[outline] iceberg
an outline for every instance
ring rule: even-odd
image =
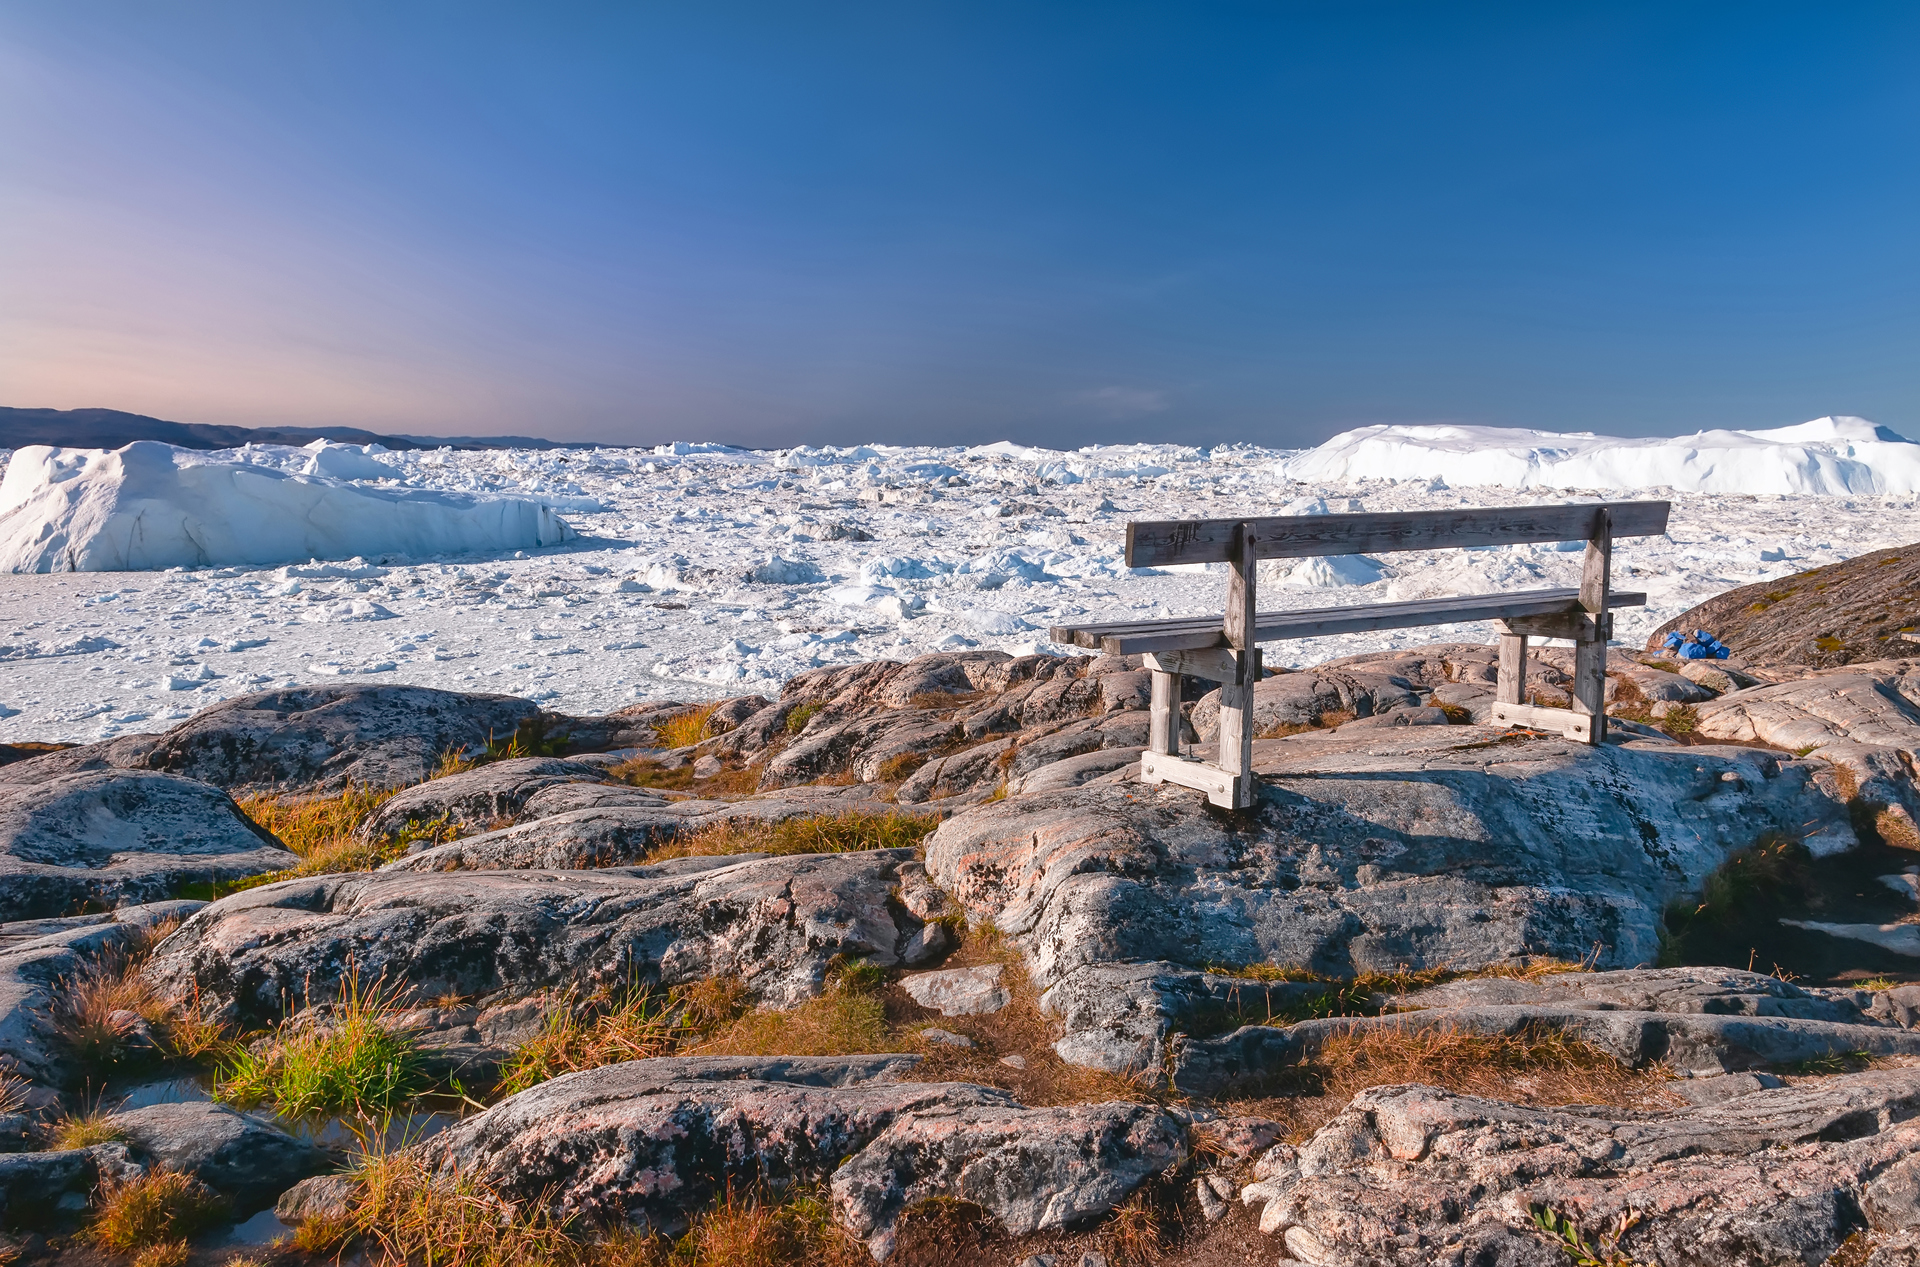
[[[1430,425],[1375,425],[1347,431],[1310,450],[1281,459],[1272,469],[1280,478],[1308,482],[1339,482],[1366,478],[1444,480],[1444,485],[1636,490],[1664,487],[1686,492],[1737,494],[1866,495],[1920,492],[1920,443],[1859,417],[1831,416],[1788,427],[1754,430],[1713,430],[1680,437],[1633,438],[1476,426]]]
[[[497,554],[561,544],[575,535],[552,509],[533,498],[367,486],[246,464],[196,463],[169,444],[143,440],[113,451],[30,445],[15,452],[0,483],[0,572],[159,570],[174,567],[279,565],[397,555],[415,557],[483,552]]]

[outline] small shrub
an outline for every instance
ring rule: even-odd
[[[656,729],[656,739],[660,747],[675,749],[694,745],[709,737],[709,724],[719,704],[714,703],[700,706],[670,718],[658,725]]]
[[[1637,1262],[1620,1251],[1620,1241],[1644,1218],[1638,1211],[1624,1210],[1592,1241],[1570,1216],[1544,1204],[1535,1204],[1531,1211],[1535,1226],[1578,1267],[1638,1267]]]
[[[821,711],[822,705],[813,701],[795,706],[787,714],[784,724],[786,732],[790,735],[799,735],[815,716]]]
[[[287,1116],[351,1112],[367,1117],[387,1117],[430,1088],[420,1052],[411,1040],[382,1023],[399,1010],[380,982],[363,988],[356,972],[349,970],[341,997],[322,1022],[306,1018],[287,1022],[269,1042],[236,1053],[216,1084],[216,1098],[244,1108],[267,1102]]]
[[[775,824],[743,819],[727,820],[668,842],[647,855],[649,861],[680,857],[759,852],[779,855],[847,852],[916,847],[938,824],[938,817],[898,812],[850,811],[835,815],[791,818]]]
[[[174,1171],[156,1168],[130,1180],[103,1179],[96,1195],[94,1220],[85,1232],[86,1239],[106,1250],[122,1254],[185,1239],[226,1219],[226,1202],[196,1179]]]
[[[1448,724],[1457,725],[1471,724],[1472,720],[1471,710],[1459,704],[1443,703],[1437,705],[1446,719]]]
[[[1660,729],[1675,737],[1683,738],[1693,733],[1698,728],[1699,718],[1697,710],[1690,705],[1680,704],[1672,704],[1665,715],[1656,722]]]

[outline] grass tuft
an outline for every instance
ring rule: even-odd
[[[125,1132],[113,1122],[97,1103],[93,1108],[78,1115],[69,1115],[56,1120],[50,1127],[49,1141],[51,1149],[58,1150],[80,1149],[125,1139]]]
[[[812,1267],[850,1267],[870,1261],[863,1245],[834,1221],[825,1202],[810,1194],[778,1203],[741,1196],[729,1190],[703,1215],[673,1248],[671,1261],[677,1267]]]
[[[381,981],[363,987],[355,970],[348,971],[342,996],[321,1019],[303,1018],[284,1023],[276,1035],[253,1048],[237,1051],[217,1079],[215,1098],[242,1108],[268,1103],[287,1116],[347,1113],[373,1118],[389,1116],[430,1088],[421,1053],[410,1039],[389,1029],[384,1022],[399,1009]]]
[[[656,727],[656,740],[660,747],[674,749],[692,746],[709,737],[709,729],[712,718],[718,707],[718,702],[700,706],[665,720]]]
[[[690,1054],[748,1056],[822,1056],[888,1053],[900,1049],[898,1040],[890,1036],[885,1004],[875,993],[886,983],[885,971],[863,961],[843,961],[832,964],[829,988],[818,997],[786,1010],[756,1010],[740,1015],[719,1027],[711,1036],[691,1047]]]
[[[184,1238],[157,1243],[139,1251],[132,1260],[132,1267],[186,1267],[190,1257],[190,1245]]]
[[[688,1033],[681,1008],[645,989],[632,989],[610,1006],[598,1009],[579,1006],[571,994],[562,998],[548,1012],[538,1034],[520,1047],[500,1072],[500,1093],[513,1094],[563,1074],[626,1061],[671,1054]]]
[[[1880,976],[1859,980],[1854,983],[1855,989],[1877,992],[1890,990],[1898,987],[1901,983],[1889,977]]]
[[[103,1179],[96,1195],[94,1220],[84,1234],[87,1240],[111,1252],[124,1254],[183,1240],[226,1219],[227,1203],[198,1180],[175,1171],[154,1169],[129,1180]]]
[[[670,841],[646,856],[649,862],[679,857],[758,852],[778,855],[847,852],[916,847],[939,823],[938,817],[898,812],[847,811],[842,814],[794,818],[775,823],[746,819],[730,819]]]
[[[554,1215],[542,1202],[519,1204],[507,1200],[472,1173],[435,1174],[417,1155],[404,1151],[364,1155],[354,1173],[362,1186],[362,1197],[354,1213],[352,1231],[365,1236],[377,1252],[372,1257],[394,1263],[429,1263],[460,1267],[568,1267],[581,1261],[582,1244],[568,1219]]]

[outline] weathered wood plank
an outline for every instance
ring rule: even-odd
[[[1463,509],[1443,512],[1371,512],[1313,516],[1272,516],[1252,520],[1255,556],[1259,558],[1287,558],[1429,549],[1463,548],[1588,539],[1595,510],[1604,505],[1611,513],[1613,537],[1656,535],[1665,531],[1670,508],[1668,502],[1640,501],[1547,506]],[[1126,562],[1134,568],[1231,561],[1234,534],[1242,520],[1137,521],[1128,524]]]
[[[1236,778],[1211,764],[1183,759],[1149,751],[1141,757],[1141,778],[1146,783],[1167,782],[1205,792],[1211,802],[1224,808],[1245,808],[1235,804]]]
[[[1566,709],[1545,708],[1523,704],[1496,702],[1491,709],[1493,724],[1549,731],[1582,742],[1593,742],[1593,718],[1586,714]]]
[[[1595,512],[1584,559],[1580,598],[1581,606],[1594,626],[1576,640],[1572,686],[1574,710],[1588,715],[1592,720],[1591,733],[1586,742],[1598,744],[1604,741],[1606,730],[1604,699],[1606,676],[1606,640],[1597,626],[1606,616],[1610,586],[1610,566],[1612,542],[1612,514],[1604,507]]]
[[[1144,657],[1144,667],[1157,672],[1193,676],[1217,682],[1238,681],[1241,675],[1240,663],[1235,652],[1225,648],[1151,653]]]
[[[1257,613],[1256,628],[1273,627],[1290,618],[1393,610],[1411,617],[1424,613],[1442,613],[1442,619],[1413,623],[1448,623],[1455,620],[1498,619],[1571,612],[1579,609],[1579,590],[1572,587],[1444,597],[1401,602]],[[1097,648],[1105,637],[1223,627],[1223,616],[1198,615],[1051,627],[1049,636],[1058,643]],[[1609,597],[1610,608],[1645,605],[1645,593],[1623,592]],[[1489,613],[1488,604],[1508,604],[1510,611]]]
[[[1577,600],[1577,590],[1552,590],[1476,596],[1473,600],[1435,600],[1260,614],[1255,624],[1255,641],[1265,642],[1357,632],[1567,612]],[[1137,626],[1138,632],[1100,633],[1077,645],[1090,645],[1106,653],[1119,655],[1221,647],[1225,640],[1221,623],[1182,623]],[[1618,606],[1644,605],[1645,594],[1622,593],[1611,596]]]
[[[1496,675],[1496,701],[1505,704],[1519,704],[1524,702],[1525,688],[1525,666],[1528,638],[1525,634],[1501,633],[1498,644],[1498,663]]]

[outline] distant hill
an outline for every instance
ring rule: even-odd
[[[113,449],[138,440],[154,440],[186,448],[207,450],[237,447],[249,443],[300,446],[322,438],[345,443],[362,444],[377,443],[394,450],[430,448],[522,448],[537,449],[592,447],[528,437],[430,437],[378,434],[352,427],[273,427],[257,428],[179,423],[121,411],[97,408],[69,410],[0,407],[0,450],[37,444]]]

